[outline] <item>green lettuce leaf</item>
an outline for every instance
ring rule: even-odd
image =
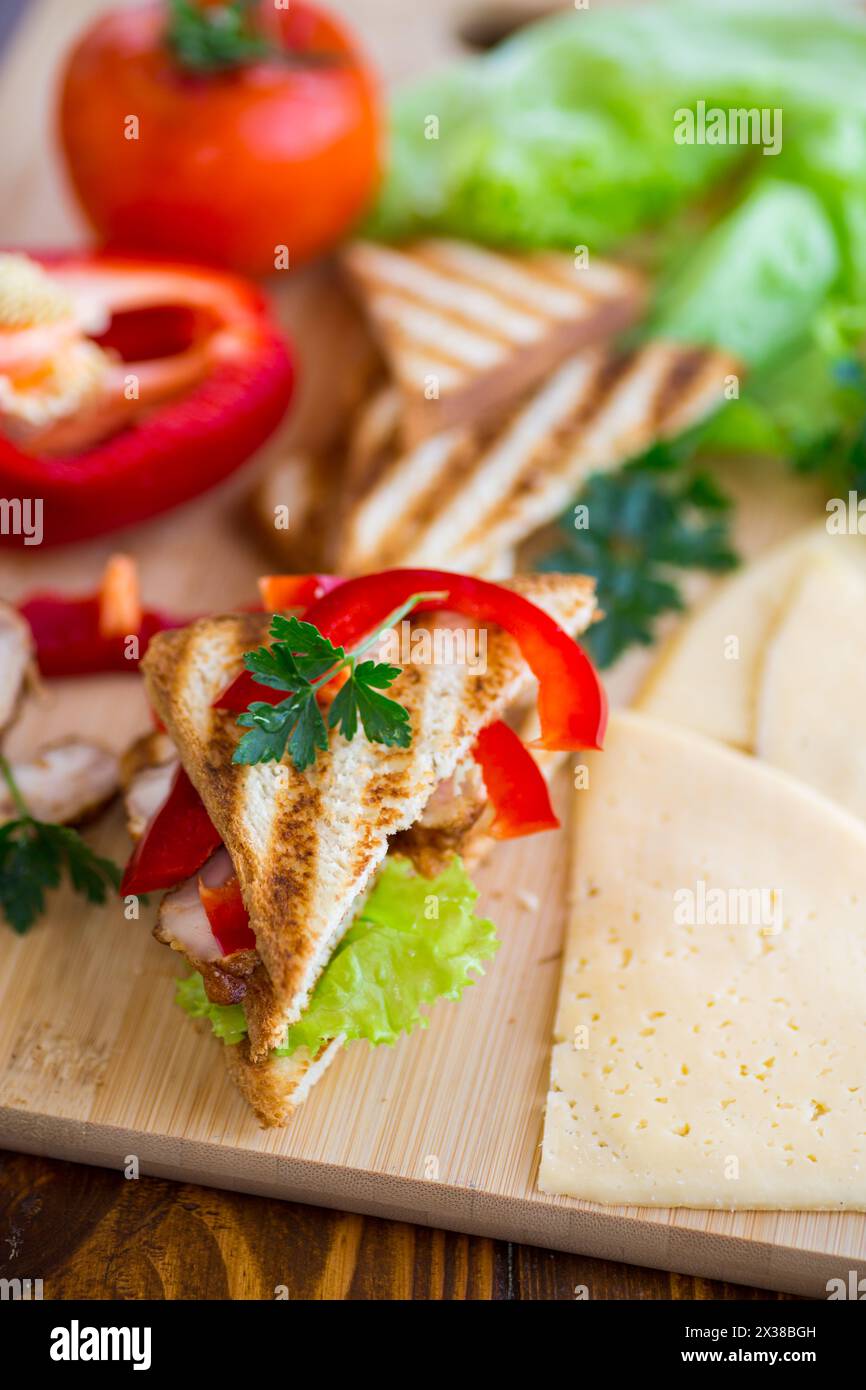
[[[772,179],[759,180],[747,197],[708,234],[662,291],[652,331],[678,340],[726,348],[752,367],[767,364],[790,352],[790,345],[807,331],[837,278],[841,262],[832,223],[817,197],[806,188]]]
[[[371,229],[379,236],[400,238],[426,227],[469,238],[514,245],[588,244],[595,252],[668,219],[701,192],[758,163],[776,176],[805,184],[831,205],[852,266],[866,264],[862,233],[866,183],[866,94],[862,77],[866,60],[866,20],[854,7],[828,0],[818,8],[809,0],[670,0],[666,3],[563,14],[527,27],[494,51],[415,84],[397,96],[392,110],[390,167]],[[764,157],[751,146],[677,145],[673,139],[674,113],[703,99],[708,107],[779,107],[784,112],[782,154]]]
[[[753,370],[773,362],[810,329],[817,313],[833,300],[847,308],[866,300],[866,14],[836,0],[669,0],[658,4],[567,13],[529,26],[488,54],[456,66],[398,94],[393,107],[390,168],[369,231],[394,240],[429,230],[508,247],[588,246],[591,255],[632,250],[657,273],[662,287],[655,328],[732,350]],[[701,100],[711,108],[780,111],[770,153],[752,145],[678,144],[674,125]]]
[[[244,1011],[241,1005],[220,1006],[211,1002],[205,992],[203,978],[197,970],[176,985],[175,1002],[192,1017],[203,1017],[209,1019],[214,1034],[225,1043],[231,1045],[241,1042],[246,1034],[247,1028]]]
[[[493,924],[473,912],[478,893],[458,858],[438,877],[429,880],[413,873],[407,860],[388,859],[361,911],[341,941],[319,979],[303,1017],[290,1030],[284,1046],[276,1049],[276,1055],[289,1055],[302,1045],[315,1054],[323,1043],[341,1034],[349,1041],[363,1038],[375,1045],[395,1043],[401,1034],[428,1023],[423,1010],[441,998],[456,1000],[499,947]],[[209,1018],[215,1034],[228,1044],[240,1042],[247,1031],[242,1006],[218,1006],[207,1001],[201,976],[196,972],[178,985],[176,1000],[191,1016]]]

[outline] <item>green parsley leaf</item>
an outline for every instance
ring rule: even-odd
[[[278,614],[272,618],[270,633],[276,643],[289,647],[295,658],[301,674],[310,681],[317,679],[333,666],[345,661],[345,653],[343,647],[336,647],[312,624],[294,617],[287,618]]]
[[[367,740],[390,746],[408,747],[411,741],[411,732],[408,711],[398,703],[378,693],[382,689],[387,689],[400,674],[400,668],[388,664],[368,661],[358,665],[336,696],[331,708],[329,726],[338,728],[349,741],[355,736],[359,715]]]
[[[314,698],[310,698],[303,706],[298,719],[292,730],[288,744],[291,759],[298,770],[303,770],[315,761],[317,751],[326,751],[328,747],[327,729],[320,709]]]
[[[10,926],[19,934],[25,933],[45,910],[45,891],[58,887],[66,872],[75,891],[95,903],[104,903],[109,887],[119,888],[122,873],[113,862],[96,854],[72,828],[38,821],[26,816],[0,827],[0,909]]]
[[[737,558],[729,545],[728,502],[711,476],[682,467],[689,445],[681,441],[676,445],[658,445],[617,472],[590,476],[573,510],[560,518],[561,544],[540,562],[543,569],[591,574],[596,578],[598,602],[605,616],[581,638],[600,667],[610,666],[629,646],[653,642],[657,618],[666,613],[683,609],[683,602],[674,572],[694,568],[720,573],[736,566]],[[586,517],[587,527],[577,530],[577,517]]]
[[[316,703],[312,687],[304,682],[304,687],[289,698],[275,706],[264,702],[254,702],[238,719],[238,724],[250,730],[241,740],[232,760],[236,763],[245,765],[281,760],[288,748],[295,765],[301,768],[308,766],[315,759],[315,748],[327,748],[327,735],[323,719]]]
[[[258,683],[272,688],[284,690],[295,690],[310,683],[301,675],[291,650],[282,646],[272,648],[261,647],[244,654],[244,666],[255,678]]]
[[[368,660],[357,665],[357,658],[374,644],[380,633],[399,621],[419,603],[445,597],[439,593],[414,594],[390,614],[378,628],[349,653],[334,645],[311,623],[275,614],[270,625],[271,648],[261,647],[244,655],[245,666],[259,684],[288,692],[288,698],[276,705],[255,701],[238,717],[237,724],[248,731],[241,739],[232,758],[236,764],[250,765],[283,758],[286,750],[299,771],[314,763],[317,751],[326,751],[328,743],[327,729],[315,695],[344,668],[349,674],[330,705],[329,724],[351,742],[361,722],[367,739],[390,746],[408,747],[412,739],[407,709],[381,694],[400,675],[400,667]]]

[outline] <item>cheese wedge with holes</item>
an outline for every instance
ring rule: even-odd
[[[732,749],[631,712],[612,719],[604,753],[588,756],[590,788],[576,793],[575,864],[539,1181],[542,1191],[604,1203],[735,1209],[866,1209],[866,826],[803,784]]]
[[[798,578],[814,553],[827,554],[866,573],[866,537],[855,535],[829,535],[824,524],[801,531],[724,582],[677,631],[661,653],[635,705],[644,712],[752,752],[755,746],[758,695],[765,652],[773,629],[780,620]]]
[[[866,579],[860,572],[822,553],[806,568],[767,648],[759,694],[756,751],[761,759],[799,777],[866,821],[866,741],[861,733],[866,702]]]

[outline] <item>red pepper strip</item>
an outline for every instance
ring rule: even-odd
[[[475,760],[480,766],[487,794],[496,815],[489,832],[496,839],[511,839],[557,828],[560,824],[552,808],[546,782],[535,760],[515,732],[502,721],[495,721],[481,730],[472,752]]]
[[[140,894],[173,887],[195,873],[223,842],[212,824],[198,793],[183,768],[178,767],[168,796],[137,843],[125,870],[120,889],[121,895]]]
[[[127,636],[104,636],[100,630],[101,603],[99,595],[71,598],[50,592],[34,594],[20,604],[19,611],[29,624],[33,633],[40,672],[47,678],[135,670],[139,662],[127,654]],[[144,609],[137,637],[139,656],[143,656],[151,637],[162,630],[184,626],[190,620],[173,617],[155,610]]]
[[[274,575],[259,577],[258,584],[263,609],[271,613],[277,613],[296,608],[304,609],[342,583],[343,579],[337,576],[321,574],[305,574],[303,575]]]
[[[447,598],[420,605],[416,612],[447,609],[479,621],[498,625],[514,637],[539,683],[538,705],[542,734],[533,746],[550,749],[571,750],[600,747],[606,727],[607,705],[605,693],[591,662],[575,641],[545,612],[520,595],[488,581],[437,570],[397,569],[347,580],[317,601],[303,615],[337,646],[353,647],[413,593],[427,590],[447,593]],[[286,694],[254,682],[245,671],[216,701],[216,707],[241,712],[253,699],[277,704]]]
[[[256,938],[249,925],[249,917],[243,902],[237,877],[233,876],[219,887],[210,887],[199,880],[198,888],[200,900],[208,918],[213,933],[225,957],[239,950],[256,949]]]
[[[119,381],[129,374],[140,378],[142,402],[147,391],[158,393],[173,382],[181,385],[181,394],[117,423],[117,433],[77,452],[33,454],[0,437],[0,496],[42,500],[43,543],[62,544],[131,525],[185,502],[225,478],[259,448],[278,424],[290,400],[293,370],[286,343],[268,316],[262,295],[241,279],[212,271],[150,259],[40,253],[34,256],[72,296],[94,297],[117,316],[163,306],[192,310],[193,341],[171,355],[118,364]],[[4,533],[0,544],[22,546],[27,536]],[[115,391],[105,408],[122,405],[123,395]],[[155,352],[149,338],[145,350]]]

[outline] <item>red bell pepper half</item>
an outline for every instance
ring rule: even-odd
[[[447,593],[447,598],[419,606],[416,612],[433,609],[454,611],[480,622],[495,624],[514,636],[524,657],[539,682],[538,707],[542,733],[535,746],[548,749],[575,750],[601,747],[607,720],[607,704],[604,689],[588,657],[571,637],[546,613],[519,594],[485,580],[437,570],[397,569],[346,580],[314,602],[304,615],[304,620],[314,624],[334,645],[349,648],[358,642],[415,592],[432,591]],[[253,699],[278,704],[286,693],[258,684],[244,671],[215,702],[219,708],[242,713]]]
[[[181,504],[224,479],[266,441],[283,416],[291,395],[293,369],[286,343],[269,316],[260,292],[237,277],[170,262],[100,255],[36,253],[32,256],[73,301],[101,304],[109,319],[106,331],[94,340],[117,354],[98,408],[89,404],[79,422],[73,414],[62,434],[40,449],[37,434],[31,453],[22,441],[0,436],[0,496],[42,501],[43,542],[52,546],[99,535],[143,520]],[[23,545],[23,535],[0,535],[6,545]]]
[[[480,731],[473,751],[473,757],[480,767],[486,790],[495,814],[489,833],[496,839],[510,839],[558,828],[559,822],[551,806],[549,791],[541,770],[517,734],[504,721],[495,721]]]
[[[175,775],[169,795],[140,838],[126,867],[120,889],[121,896],[137,895],[174,887],[197,871],[222,843],[197,792],[183,768],[179,767]]]

